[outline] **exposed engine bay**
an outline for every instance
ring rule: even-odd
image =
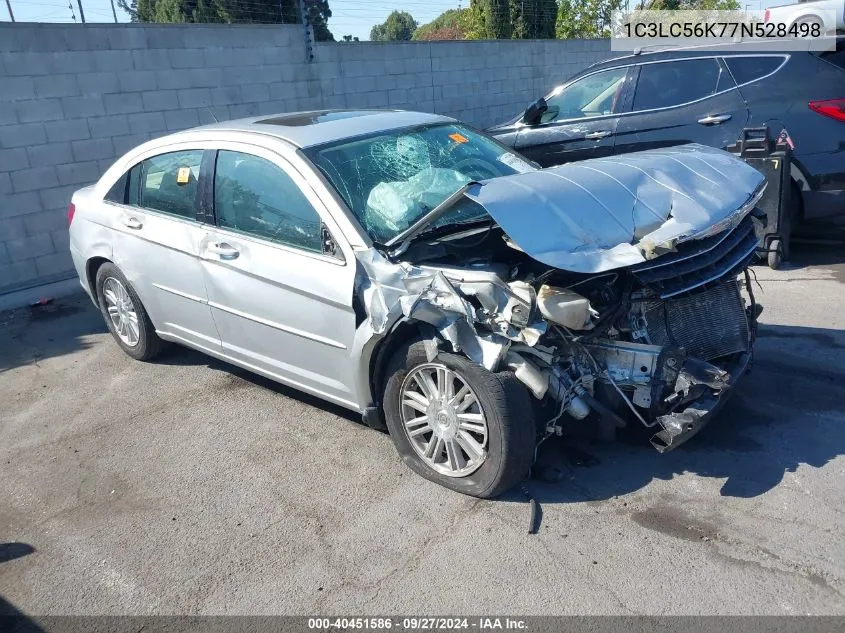
[[[758,243],[752,215],[746,215],[740,223],[708,237],[676,245],[673,251],[637,265],[593,273],[577,273],[550,267],[523,252],[495,223],[444,238],[417,241],[398,257],[390,258],[374,249],[360,254],[360,292],[373,335],[382,337],[397,320],[430,324],[437,333],[426,345],[431,361],[440,349],[463,354],[491,371],[511,370],[548,414],[538,430],[538,439],[561,433],[567,424],[594,421],[608,430],[636,423],[652,429],[651,443],[661,452],[674,448],[699,431],[709,415],[719,407],[722,395],[749,364],[759,311],[746,269]]]

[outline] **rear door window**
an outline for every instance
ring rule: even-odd
[[[197,201],[198,179],[203,152],[201,149],[162,154],[148,159],[132,168],[129,175],[128,204],[188,219],[195,219]]]
[[[715,58],[702,58],[685,60],[651,63],[641,65],[632,110],[639,111],[676,106],[701,99],[714,94],[719,86],[720,67]]]
[[[784,63],[784,58],[780,56],[743,56],[741,57],[727,57],[723,58],[732,75],[738,84],[743,84],[755,81],[777,70]]]

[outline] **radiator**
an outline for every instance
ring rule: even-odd
[[[684,347],[688,355],[707,361],[734,353],[747,351],[749,340],[749,326],[738,282],[733,280],[696,293],[663,300],[646,300],[642,305],[648,336],[653,344],[662,346],[671,345]]]

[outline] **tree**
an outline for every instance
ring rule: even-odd
[[[305,0],[306,8],[307,23],[312,26],[315,40],[319,42],[324,41],[334,41],[334,37],[328,28],[328,20],[332,15],[328,0]],[[299,13],[297,9],[296,13],[297,17]]]
[[[138,17],[137,0],[117,0],[118,6],[128,14],[130,18],[130,22],[134,23],[139,21]]]
[[[486,5],[486,31],[487,39],[510,39],[512,34],[512,27],[510,7],[510,0],[487,0]]]
[[[612,11],[619,10],[625,0],[561,0],[557,15],[556,28],[556,36],[560,39],[591,38],[608,37],[610,33],[611,16]]]
[[[707,11],[712,10],[741,10],[741,6],[739,0],[652,0],[647,2],[643,2],[640,8],[644,8],[648,10],[703,10]]]
[[[465,39],[550,39],[555,37],[555,24],[557,13],[557,0],[471,0],[469,8],[460,13],[460,29]]]
[[[382,24],[373,26],[370,33],[370,39],[373,41],[404,41],[411,40],[413,35],[419,25],[410,14],[404,11],[397,11],[393,10]]]
[[[470,7],[461,14],[460,21],[461,30],[464,34],[466,39],[475,40],[486,39],[487,35],[486,17],[487,13],[487,0],[470,0]]]
[[[118,4],[129,14],[132,21],[162,23],[285,23],[292,24],[301,23],[299,0],[251,0],[247,2],[240,0],[118,0]],[[327,0],[304,0],[306,9],[306,21],[313,27],[315,41],[333,41],[333,37],[327,26],[328,19],[332,14]]]
[[[441,40],[459,40],[466,39],[463,28],[463,16],[470,9],[449,9],[436,18],[431,22],[420,26],[416,29],[412,37],[413,40],[428,40],[432,41]]]
[[[170,22],[199,23],[299,23],[298,0],[252,0],[248,3],[244,3],[239,0],[137,0],[137,20],[141,22],[166,23]]]
[[[555,37],[555,26],[558,7],[557,0],[510,0],[511,35],[512,39],[550,39]]]

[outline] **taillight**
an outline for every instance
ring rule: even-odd
[[[67,215],[68,219],[68,222],[69,226],[72,222],[75,214],[75,207],[74,203],[71,202],[68,207]]]
[[[836,99],[816,101],[811,101],[808,105],[810,109],[820,114],[827,116],[836,120],[845,122],[845,98],[839,98],[841,99]]]
[[[764,13],[764,22],[766,22],[766,23],[770,21],[770,10],[768,9],[766,9]]]

